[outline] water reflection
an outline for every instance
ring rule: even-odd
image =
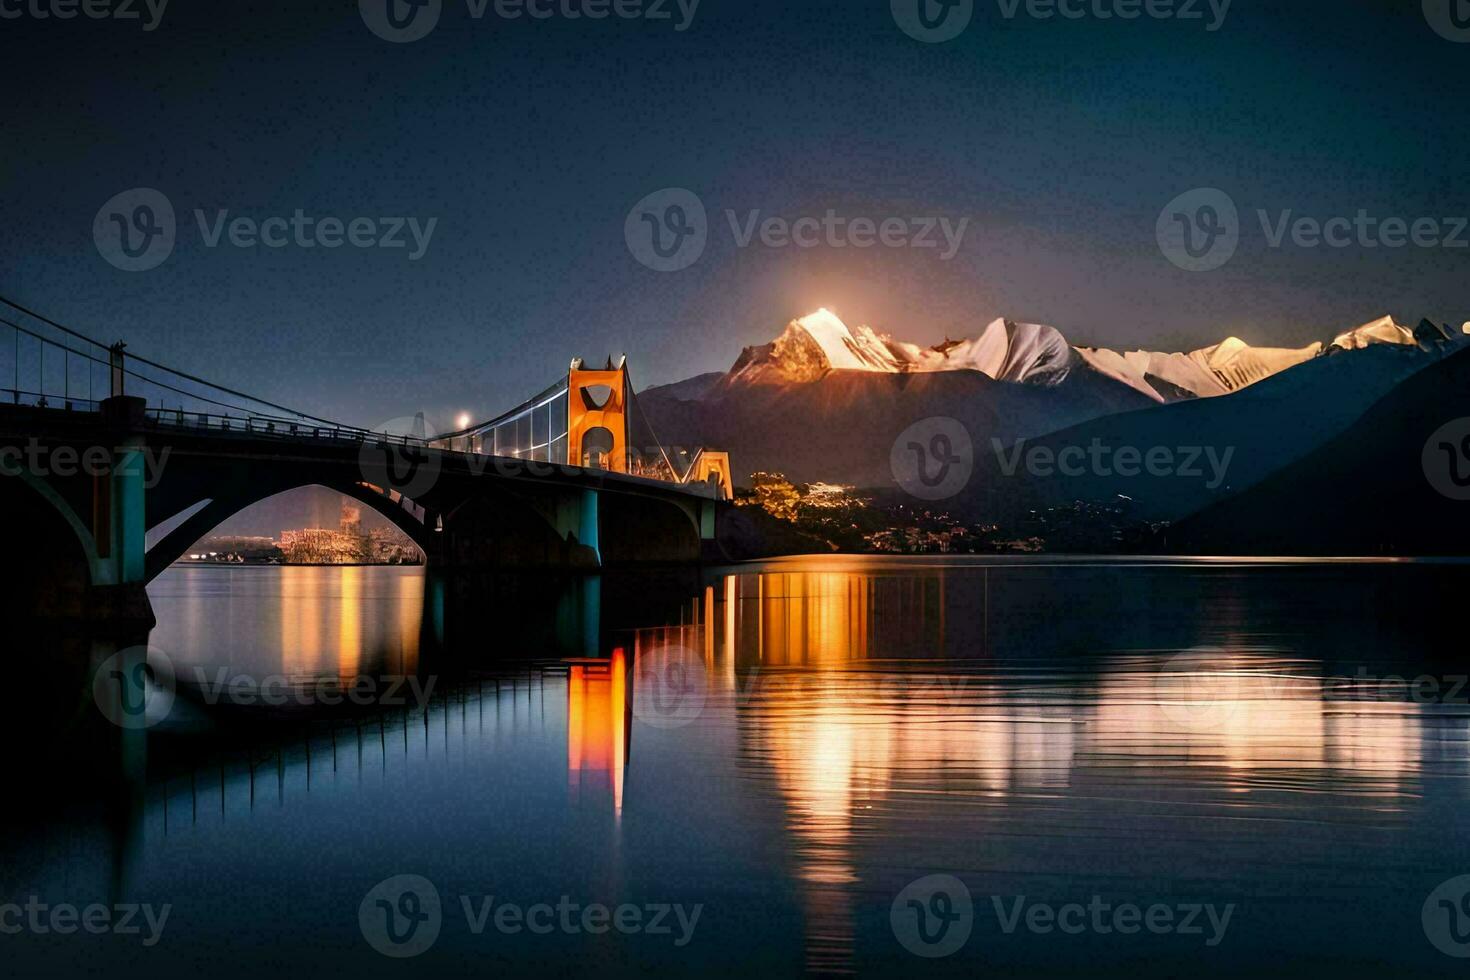
[[[1333,825],[1389,825],[1421,803],[1428,719],[1441,743],[1445,724],[1464,731],[1465,719],[1442,704],[1350,701],[1298,633],[1316,624],[1280,614],[1279,595],[1262,609],[1263,593],[1282,585],[1227,577],[1209,584],[1211,604],[1196,618],[1114,623],[1109,650],[1078,644],[1096,625],[1055,620],[1081,612],[1049,601],[1050,582],[997,569],[952,572],[877,567],[872,570],[783,570],[728,576],[705,592],[702,642],[680,637],[681,649],[703,650],[704,670],[680,675],[705,678],[703,728],[731,727],[738,735],[743,773],[753,785],[771,777],[778,792],[806,921],[806,967],[823,973],[854,968],[858,908],[871,897],[875,869],[911,859],[915,869],[976,868],[965,845],[990,832],[1034,834],[1095,870],[1136,876],[1131,844],[1112,853],[1084,842],[1145,825],[1162,850],[1197,835],[1202,821],[1231,821],[1230,842],[1276,855],[1339,846]],[[1066,862],[1025,845],[991,852],[1006,876],[1067,878]],[[1161,879],[1219,872],[1199,846],[1158,872]],[[1190,590],[1157,571],[1147,583],[1157,609]],[[670,679],[639,671],[637,698],[655,698]],[[1051,608],[1043,630],[1016,629],[1038,606]],[[1310,821],[1316,830],[1283,837],[1274,822]],[[1136,641],[1171,632],[1176,644],[1157,648]],[[1197,596],[1173,610],[1199,610]],[[646,713],[668,716],[667,706],[651,705]]]
[[[343,679],[390,669],[436,680],[428,702],[348,715],[309,711],[286,724],[164,725],[130,748],[111,822],[117,895],[167,890],[211,923],[231,921],[238,899],[212,883],[238,880],[241,854],[269,850],[316,868],[312,879],[239,880],[246,895],[291,891],[299,918],[279,927],[310,938],[380,878],[406,869],[471,890],[536,893],[545,883],[585,898],[706,901],[715,932],[664,965],[719,973],[753,956],[771,973],[868,971],[912,966],[889,932],[887,905],[906,883],[933,872],[959,875],[980,895],[1023,895],[1065,902],[1100,893],[1140,902],[1173,895],[1242,903],[1239,943],[1218,953],[1241,972],[1290,956],[1375,957],[1422,969],[1414,896],[1470,857],[1455,828],[1470,784],[1470,730],[1462,703],[1410,696],[1388,674],[1452,676],[1456,660],[1433,654],[1452,605],[1421,604],[1411,617],[1397,599],[1461,587],[1446,568],[957,567],[816,560],[657,580],[615,576],[474,590],[409,569],[215,571],[161,579],[155,640],[180,662]],[[995,929],[955,969],[1039,970],[1073,962],[1055,938],[1000,935]],[[1087,947],[1099,972],[1171,973],[1182,967],[1177,949]],[[498,966],[567,968],[592,953],[570,940],[556,947],[497,946]],[[63,892],[78,878],[73,857],[50,857],[24,875],[26,886]],[[611,974],[638,973],[655,952],[606,944],[595,951]],[[445,931],[446,956],[482,956],[463,932]],[[163,972],[202,952],[184,937]]]
[[[632,705],[627,696],[628,666],[625,651],[618,647],[606,663],[579,663],[570,665],[567,684],[567,765],[572,801],[580,800],[584,788],[598,787],[611,798],[614,814],[622,816],[624,777],[629,755]]]
[[[257,678],[281,673],[302,684],[326,677],[346,683],[367,673],[412,674],[418,666],[424,615],[425,578],[422,569],[411,567],[227,567],[174,566],[149,589],[158,623],[148,641],[182,666],[187,677],[197,667],[209,672],[225,667]]]

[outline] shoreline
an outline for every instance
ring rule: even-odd
[[[218,562],[181,560],[172,564],[169,568],[186,567],[208,567],[233,569],[246,568],[295,567],[318,568],[381,567],[393,567],[424,568],[426,563],[397,563],[375,562],[333,563],[267,562]]]

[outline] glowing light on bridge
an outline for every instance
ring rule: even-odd
[[[700,449],[690,455],[670,454],[658,441],[638,407],[625,357],[615,365],[610,358],[603,368],[587,368],[580,359],[571,362],[567,374],[539,394],[490,421],[474,424],[467,412],[459,414],[455,430],[431,441],[440,448],[500,457],[600,469],[680,484],[711,484],[727,499],[733,496],[730,461],[727,454]],[[634,424],[641,421],[647,431],[635,432]]]

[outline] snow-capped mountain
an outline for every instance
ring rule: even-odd
[[[864,325],[852,329],[833,313],[824,309],[790,322],[781,336],[769,344],[747,348],[715,390],[717,394],[749,385],[811,383],[834,371],[858,371],[886,374],[973,370],[998,381],[1055,386],[1079,371],[1093,371],[1160,403],[1228,394],[1327,353],[1356,350],[1377,344],[1424,347],[1452,339],[1451,333],[1426,321],[1413,331],[1386,316],[1303,348],[1253,347],[1235,336],[1204,349],[1179,353],[1072,347],[1055,327],[997,318],[974,337],[926,348],[881,334]]]
[[[746,349],[729,372],[725,387],[773,383],[787,384],[815,381],[833,370],[852,370],[892,374],[971,370],[1001,381],[1044,384],[1056,382],[1078,366],[1075,354],[1059,331],[1047,326],[997,319],[973,339],[947,342],[929,349],[876,333],[866,325],[851,329],[834,313],[823,309],[790,322],[781,336],[769,344]]]
[[[1173,401],[1180,397],[1215,397],[1235,391],[1325,354],[1364,349],[1374,345],[1417,347],[1424,350],[1457,338],[1454,334],[1425,320],[1414,330],[1396,323],[1389,315],[1336,335],[1329,343],[1317,342],[1299,349],[1254,347],[1233,336],[1217,345],[1187,353],[1166,353],[1139,351],[1120,353],[1104,349],[1078,348],[1078,353],[1097,369],[1161,401]],[[1466,324],[1459,336],[1470,333],[1470,323]]]
[[[1106,349],[1078,348],[1078,354],[1097,370],[1140,391],[1155,401],[1166,402],[1193,397],[1216,397],[1241,389],[1320,355],[1324,346],[1318,342],[1300,349],[1252,347],[1234,336],[1216,345],[1187,353],[1168,353],[1141,351],[1121,353]]]
[[[1004,319],[993,321],[972,338],[926,347],[893,339],[867,327],[850,328],[831,311],[821,310],[790,322],[773,342],[744,350],[730,371],[639,393],[639,403],[664,445],[717,447],[729,451],[740,476],[768,469],[802,482],[820,481],[874,487],[891,486],[890,451],[901,432],[920,420],[946,416],[963,424],[978,452],[971,490],[985,492],[987,501],[1031,499],[1042,506],[1076,498],[1109,499],[1120,493],[1137,500],[1139,511],[1170,521],[1215,497],[1248,486],[1336,435],[1396,386],[1444,356],[1470,345],[1470,336],[1424,321],[1414,330],[1383,317],[1300,349],[1254,347],[1235,337],[1199,351],[1169,353],[1072,347],[1056,328]],[[991,446],[1092,444],[1094,437],[1114,446],[1191,446],[1217,441],[1236,450],[1228,484],[1202,495],[1189,481],[1098,479],[1031,481],[993,478]]]
[[[1249,555],[1456,555],[1465,553],[1464,501],[1442,491],[1452,472],[1458,474],[1458,457],[1443,461],[1439,470],[1426,463],[1425,447],[1440,443],[1431,437],[1451,420],[1465,415],[1470,384],[1470,349],[1461,349],[1411,376],[1330,439],[1294,458],[1239,493],[1221,495],[1170,528],[1163,543],[1177,553]]]

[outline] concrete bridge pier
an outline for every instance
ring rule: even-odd
[[[98,608],[93,619],[139,621],[152,625],[153,617],[145,589],[147,578],[146,537],[147,525],[143,423],[146,402],[140,398],[117,396],[103,400],[101,408],[104,425],[113,442],[113,462],[109,474],[96,480],[93,495],[92,534],[94,549],[91,592]]]
[[[595,489],[584,488],[573,490],[558,497],[554,505],[552,519],[554,530],[569,544],[578,544],[592,551],[597,566],[601,566],[599,495]]]
[[[556,615],[556,637],[558,649],[567,654],[595,659],[601,655],[601,576],[590,575],[566,582],[558,601]]]

